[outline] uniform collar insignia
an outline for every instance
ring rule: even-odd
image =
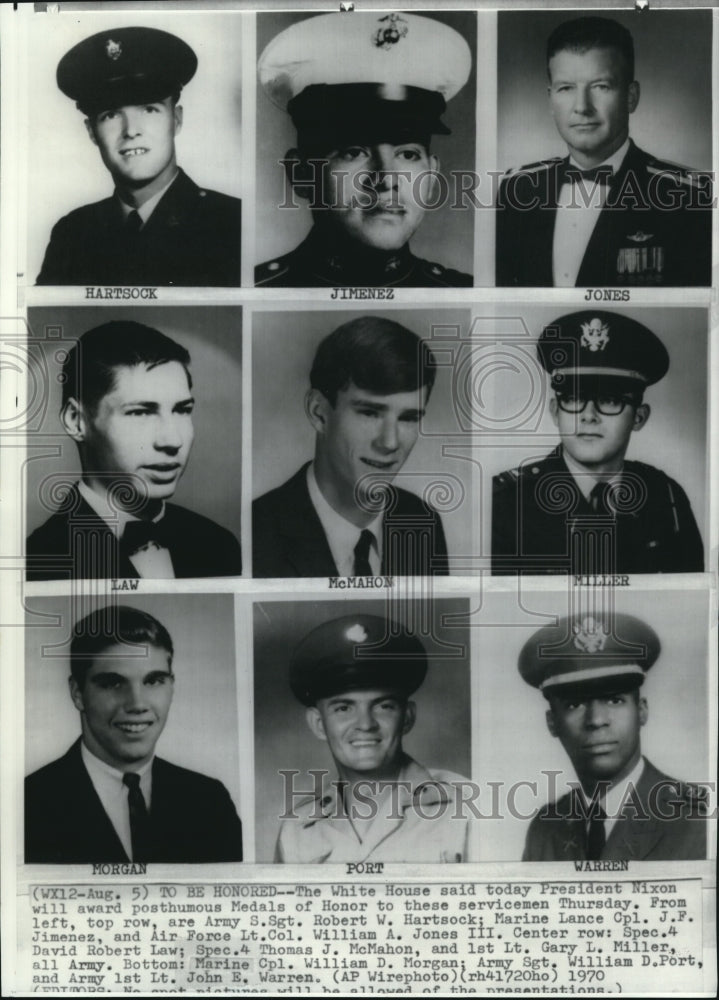
[[[653,238],[654,234],[649,234],[639,230],[636,234],[630,235],[628,234],[626,238],[631,241],[635,243],[644,243]]]

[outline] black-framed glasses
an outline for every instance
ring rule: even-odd
[[[560,409],[567,413],[576,414],[583,412],[589,400],[593,402],[596,410],[602,415],[611,416],[621,414],[627,405],[636,405],[636,398],[630,394],[611,394],[607,393],[594,395],[584,395],[580,393],[557,393],[557,402]]]

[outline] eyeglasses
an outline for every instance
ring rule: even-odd
[[[556,398],[559,408],[565,412],[573,414],[578,414],[584,411],[589,400],[591,399],[596,410],[602,415],[612,416],[621,414],[627,405],[637,405],[636,397],[629,395],[619,395],[607,394],[592,396],[585,396],[578,393],[558,393]]]

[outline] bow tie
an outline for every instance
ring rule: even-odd
[[[601,165],[586,170],[582,170],[574,166],[568,164],[563,166],[560,172],[560,179],[562,183],[576,183],[580,181],[591,184],[598,183],[609,184],[613,173],[613,168],[608,164]]]
[[[137,552],[150,544],[154,544],[159,548],[165,548],[170,549],[170,543],[169,534],[162,523],[142,520],[130,520],[125,526],[121,540],[123,546],[130,555]]]

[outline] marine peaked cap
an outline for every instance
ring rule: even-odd
[[[197,66],[197,58],[192,48],[175,35],[158,29],[143,27],[123,27],[103,31],[81,41],[63,56],[57,67],[57,84],[61,91],[76,101],[78,108],[86,114],[130,104],[150,103],[164,99],[177,92],[194,76]]]
[[[536,346],[540,363],[552,378],[552,386],[557,389],[569,378],[586,377],[630,380],[639,387],[654,384],[665,375],[669,367],[669,355],[662,341],[645,325],[620,313],[591,310],[583,310],[560,317],[543,330]]]
[[[266,46],[258,62],[259,79],[272,102],[290,113],[301,142],[315,140],[364,142],[410,138],[450,133],[441,118],[447,103],[467,81],[471,70],[471,53],[466,41],[456,30],[435,19],[406,13],[357,12],[324,14],[303,19],[281,32]]]
[[[526,642],[519,656],[518,668],[523,680],[541,690],[563,695],[570,691],[631,689],[641,685],[647,672],[658,658],[661,647],[659,639],[654,630],[642,620],[626,614],[616,613],[601,618],[585,615],[561,618],[557,624],[543,627]]]
[[[313,705],[319,699],[348,691],[375,688],[387,688],[407,697],[422,684],[427,672],[427,653],[421,641],[398,623],[373,615],[360,614],[340,617],[324,623],[314,629],[299,643],[291,658],[289,676],[291,691],[304,705]]]

